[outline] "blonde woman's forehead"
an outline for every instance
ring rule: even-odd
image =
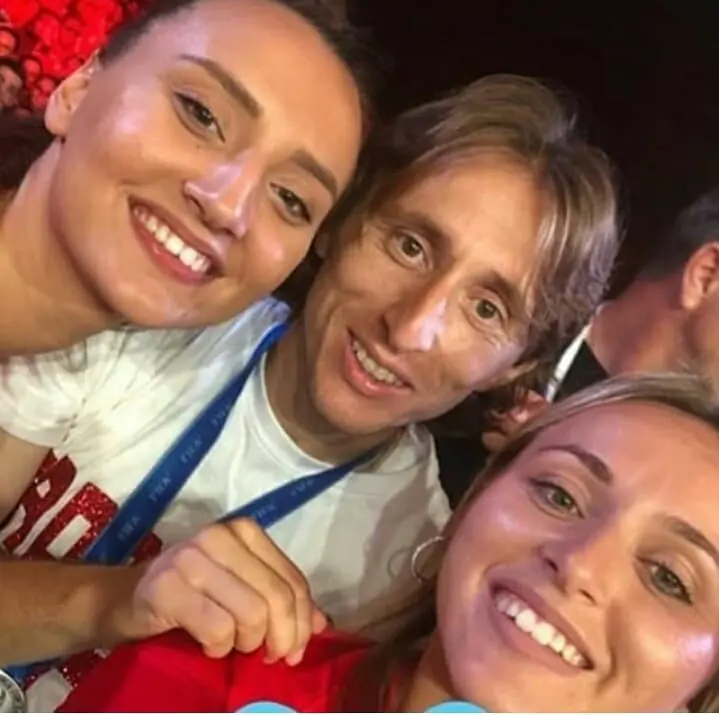
[[[557,448],[569,454],[583,452],[604,464],[613,484],[617,489],[632,488],[656,494],[665,493],[671,497],[690,490],[697,495],[706,490],[713,492],[719,501],[719,432],[699,418],[662,404],[637,401],[594,406],[572,415],[540,432],[519,457],[526,462],[549,450]]]

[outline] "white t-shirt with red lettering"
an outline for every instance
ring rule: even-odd
[[[49,448],[53,453],[0,531],[0,548],[19,557],[69,559],[80,556],[172,443],[232,377],[242,369],[262,336],[288,314],[285,304],[266,299],[229,323],[199,331],[106,332],[69,351],[13,360],[0,367],[0,427],[12,435]],[[307,575],[317,603],[343,627],[359,627],[381,615],[384,607],[412,584],[410,558],[417,545],[438,533],[451,512],[439,482],[433,441],[426,428],[415,426],[407,428],[392,450],[368,471],[357,470],[270,529],[272,538]],[[263,361],[248,381],[229,416],[223,432],[155,528],[134,553],[136,559],[152,558],[165,546],[194,535],[198,529],[280,485],[329,467],[299,450],[278,424],[267,399]],[[32,711],[52,711],[100,655],[88,653],[73,657],[37,678],[27,690]]]

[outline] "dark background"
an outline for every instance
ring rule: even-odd
[[[464,0],[323,0],[327,2],[347,2],[353,19],[371,30],[377,53],[384,59],[383,88],[378,99],[381,111],[387,115],[490,72],[515,72],[557,81],[577,96],[588,135],[607,150],[617,164],[624,191],[627,238],[616,285],[622,284],[643,254],[651,250],[655,235],[685,205],[719,178],[719,0]],[[22,36],[20,57],[40,57],[50,90],[56,79],[69,72],[97,46],[116,23],[153,0],[0,0],[10,19]],[[42,106],[46,90],[27,93],[31,110]]]
[[[391,113],[488,72],[513,72],[556,80],[578,97],[587,134],[602,145],[618,165],[625,195],[628,237],[617,283],[624,281],[644,251],[651,251],[653,237],[683,206],[719,179],[719,1],[715,0],[505,0],[476,0],[472,3],[453,0],[355,0],[350,6],[354,19],[370,27],[387,67],[383,73],[386,85],[380,94],[380,107]]]

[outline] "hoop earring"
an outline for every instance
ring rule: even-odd
[[[421,557],[426,551],[429,548],[443,542],[445,537],[442,535],[437,535],[425,541],[418,545],[412,555],[410,565],[411,573],[418,582],[422,583],[426,583],[428,579],[425,575],[423,575],[420,569],[419,561]]]

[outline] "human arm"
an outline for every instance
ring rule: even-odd
[[[273,658],[300,654],[313,629],[322,628],[323,618],[313,605],[306,580],[264,533],[252,523],[239,520],[231,524],[210,526],[185,543],[173,546],[145,566],[108,568],[67,563],[3,560],[0,564],[0,663],[42,659],[95,647],[107,647],[127,639],[147,637],[177,627],[188,630],[211,655],[221,655],[232,648],[255,648],[265,640]],[[52,447],[58,454],[72,442],[73,429],[82,422],[89,402],[99,411],[123,393],[115,379],[108,391],[100,388],[108,378],[128,371],[115,369],[112,349],[102,348],[89,355],[86,369],[68,371],[62,358],[10,362],[0,380],[0,426],[7,434],[0,456],[0,480],[6,492],[0,510],[5,516],[16,506],[18,497],[31,482],[42,456]],[[134,363],[146,367],[148,360],[132,355]]]
[[[0,665],[33,662],[98,647],[107,648],[124,641],[144,638],[175,629],[184,629],[199,642],[207,655],[221,658],[234,648],[249,653],[265,643],[269,658],[298,662],[311,635],[324,629],[327,621],[312,601],[308,584],[299,571],[256,523],[244,519],[230,523],[213,525],[201,531],[195,538],[174,546],[146,565],[111,567],[54,562],[3,559],[0,566],[0,661]]]
[[[49,561],[19,560],[6,555],[0,559],[0,665],[33,662],[149,636],[177,627],[188,629],[205,647],[208,653],[222,655],[234,646],[246,652],[267,641],[269,653],[278,658],[300,654],[309,636],[324,626],[324,616],[313,606],[308,584],[300,572],[253,522],[238,520],[231,524],[210,526],[185,543],[173,546],[147,565],[107,567]],[[0,484],[0,523],[6,518],[31,482],[49,447],[31,444],[0,430],[0,463],[3,469]]]
[[[0,562],[0,583],[4,584],[0,592],[0,665],[15,665],[50,659],[95,647],[108,647],[119,641],[144,636],[142,624],[133,616],[129,606],[135,589],[142,575],[142,569],[137,567],[100,567],[50,561],[23,561],[5,556]]]

